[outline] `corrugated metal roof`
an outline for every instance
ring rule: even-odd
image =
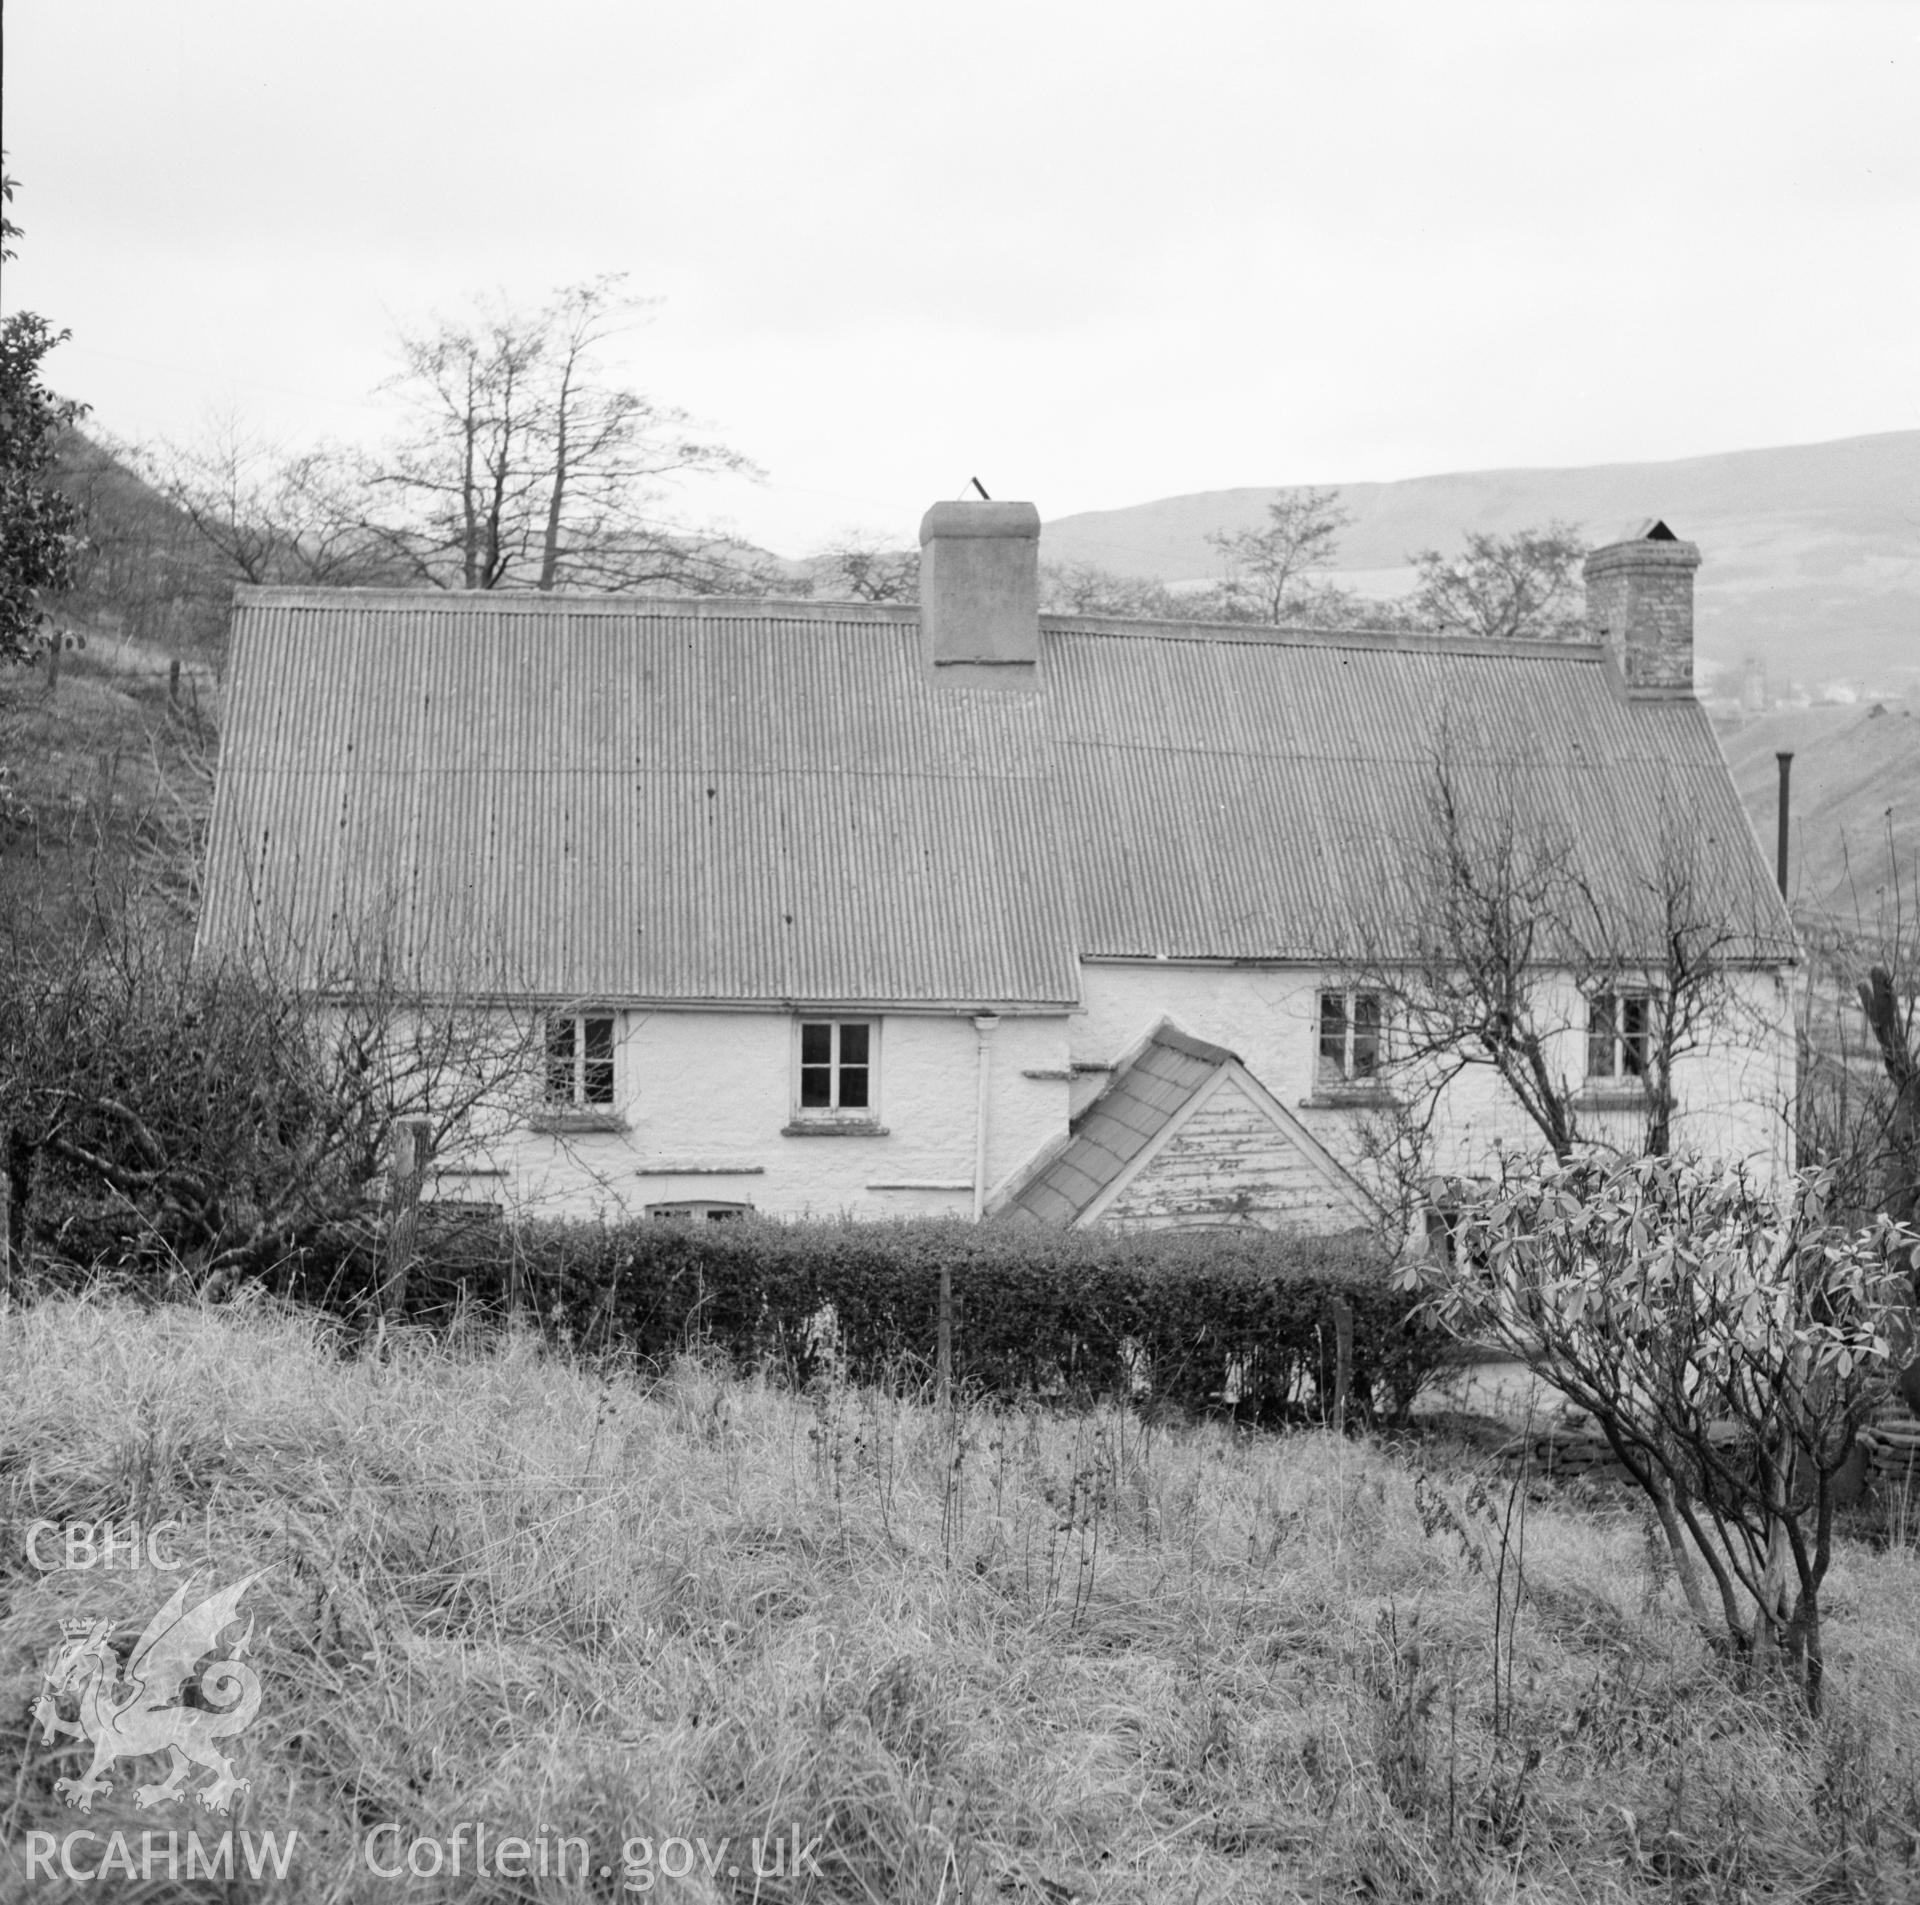
[[[1044,709],[1035,695],[944,694],[923,676],[912,615],[752,603],[261,591],[243,593],[237,607],[228,731],[213,829],[203,944],[243,946],[259,933],[317,983],[390,944],[428,986],[560,998],[1059,1003],[1077,996],[1074,944]]]
[[[1077,997],[1077,957],[1333,961],[1411,945],[1406,843],[1418,837],[1442,720],[1462,779],[1572,842],[1572,868],[1616,915],[1646,899],[1663,830],[1692,843],[1718,916],[1752,923],[1753,952],[1786,956],[1791,932],[1703,712],[1692,701],[1625,701],[1593,648],[1206,630],[1045,618],[1037,693],[943,689],[922,665],[916,614],[882,605],[256,590],[240,592],[202,943],[235,948],[257,939],[320,983],[379,941],[433,987],[560,998],[1047,1005]]]
[[[1074,1121],[1066,1147],[1042,1159],[1001,1208],[1010,1213],[1020,1212],[1055,1227],[1070,1227],[1152,1142],[1169,1121],[1222,1066],[1238,1062],[1232,1051],[1192,1038],[1164,1021],[1118,1069],[1097,1098]]]
[[[1567,849],[1567,876],[1585,884],[1623,951],[1658,947],[1662,850],[1693,856],[1695,905],[1735,926],[1744,955],[1789,957],[1792,932],[1704,712],[1691,698],[1627,700],[1617,689],[1597,647],[1560,644],[1489,645],[1389,637],[1298,636],[1057,623],[1049,643],[1050,689],[1085,957],[1325,961],[1409,954],[1418,938],[1408,847],[1426,837],[1442,751],[1479,820],[1511,813],[1529,851]]]

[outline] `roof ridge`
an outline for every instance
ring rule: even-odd
[[[1523,640],[1386,629],[1349,629],[1327,630],[1244,623],[1193,622],[1051,614],[1041,614],[1042,632],[1122,639],[1231,641],[1256,646],[1351,648],[1364,651],[1463,654],[1505,658],[1564,659],[1596,664],[1604,659],[1603,645],[1597,641]]]
[[[918,621],[918,604],[862,602],[813,597],[741,596],[628,592],[358,588],[236,583],[234,606],[386,609],[427,612],[505,611],[514,613],[621,614],[648,613],[685,615],[690,612],[698,619],[742,619],[769,612],[785,619],[850,620],[896,625]]]
[[[1163,1018],[1148,1040],[1148,1045],[1158,1045],[1203,1062],[1218,1064],[1243,1064],[1238,1054],[1227,1048],[1198,1038],[1181,1030],[1170,1018]]]
[[[917,625],[921,613],[917,603],[836,600],[827,598],[575,591],[358,588],[242,583],[234,586],[235,607],[389,610],[420,613],[562,614],[570,618],[646,614],[736,621],[762,618],[901,627]],[[1326,629],[1232,622],[1194,622],[1160,619],[1044,613],[1038,618],[1043,635],[1352,650],[1361,652],[1464,655],[1506,659],[1545,659],[1597,664],[1605,658],[1600,642],[1505,639],[1390,629]]]

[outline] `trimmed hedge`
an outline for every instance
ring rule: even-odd
[[[517,1250],[520,1299],[545,1327],[585,1350],[618,1349],[656,1359],[698,1343],[744,1366],[776,1364],[804,1384],[831,1361],[854,1381],[915,1382],[931,1376],[936,1351],[940,1268],[950,1268],[954,1295],[953,1355],[956,1380],[999,1395],[1127,1395],[1148,1370],[1154,1400],[1198,1411],[1225,1405],[1263,1421],[1309,1416],[1333,1390],[1336,1302],[1345,1301],[1353,1318],[1352,1412],[1359,1419],[1399,1419],[1442,1356],[1443,1341],[1408,1321],[1410,1298],[1391,1290],[1386,1257],[1365,1238],[1305,1238],[1258,1231],[1114,1234],[944,1220],[899,1221],[534,1223],[510,1232],[504,1225],[424,1205],[406,1310],[420,1322],[440,1321],[460,1306],[505,1309]],[[271,1278],[287,1295],[351,1312],[371,1302],[376,1255],[364,1245],[297,1251]]]

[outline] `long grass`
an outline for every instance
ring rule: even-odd
[[[44,1745],[26,1717],[63,1618],[107,1613],[130,1641],[176,1582],[149,1569],[40,1573],[24,1554],[30,1522],[179,1522],[162,1546],[212,1585],[265,1569],[245,1603],[265,1699],[235,1756],[251,1783],[230,1824],[300,1837],[285,1879],[156,1880],[115,1896],[356,1900],[400,1895],[365,1858],[469,1828],[591,1848],[587,1872],[478,1879],[466,1871],[407,1882],[409,1897],[735,1899],[1207,1901],[1306,1898],[1593,1900],[1910,1898],[1920,1886],[1920,1598],[1911,1554],[1850,1548],[1834,1571],[1831,1714],[1815,1729],[1769,1693],[1741,1693],[1692,1636],[1639,1515],[1537,1491],[1517,1516],[1507,1483],[1437,1449],[1151,1423],[1128,1411],[963,1410],[953,1424],[921,1402],[827,1386],[799,1395],[685,1360],[660,1377],[575,1361],[532,1340],[399,1339],[385,1358],[344,1358],[321,1325],[294,1314],[151,1309],[100,1298],[1,1313],[0,1890],[10,1897],[108,1896],[27,1865],[30,1833],[221,1830],[210,1814],[137,1812],[132,1789],[158,1762],[122,1764],[90,1817],[65,1806],[53,1787],[84,1764],[74,1744]],[[729,1842],[714,1874],[662,1875],[656,1848],[675,1839]],[[797,1833],[811,1860],[756,1880],[747,1846]]]

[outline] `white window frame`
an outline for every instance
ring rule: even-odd
[[[1313,994],[1314,1087],[1324,1093],[1383,1091],[1389,1053],[1388,1018],[1382,993],[1374,987],[1319,986]],[[1357,1002],[1363,998],[1373,1001],[1373,1060],[1370,1069],[1362,1073],[1355,1070],[1356,1039],[1359,1035]],[[1336,1069],[1328,1069],[1331,1063],[1326,1052],[1327,1024],[1326,1001],[1337,997],[1341,1002],[1341,1050]]]
[[[1585,1044],[1585,1079],[1592,1085],[1630,1090],[1645,1088],[1652,1067],[1657,1023],[1658,997],[1649,987],[1609,985],[1588,992]],[[1628,1006],[1638,1006],[1642,1021],[1637,1033],[1627,1030]],[[1607,1050],[1607,1069],[1595,1069],[1596,1048],[1604,1039]],[[1628,1053],[1637,1046],[1640,1059],[1637,1068],[1628,1067]],[[1599,1023],[1602,1005],[1607,1006],[1606,1025]]]
[[[620,1029],[618,1013],[610,1009],[585,1009],[573,1012],[551,1011],[544,1013],[542,1031],[542,1109],[549,1115],[612,1115],[619,1110],[619,1063]],[[563,1024],[571,1027],[570,1081],[565,1095],[555,1089],[554,1031]],[[603,1023],[607,1026],[607,1057],[602,1061],[588,1056],[588,1026]],[[605,1097],[592,1095],[588,1067],[605,1064]]]
[[[791,1090],[792,1122],[801,1125],[868,1127],[880,1124],[881,1020],[877,1015],[824,1013],[802,1014],[793,1021]],[[861,1107],[840,1104],[843,1063],[841,1051],[843,1029],[850,1026],[864,1027],[867,1034],[867,1103]],[[829,1067],[831,1103],[824,1105],[804,1105],[805,1073],[818,1067],[804,1064],[807,1028],[822,1025],[831,1027]]]

